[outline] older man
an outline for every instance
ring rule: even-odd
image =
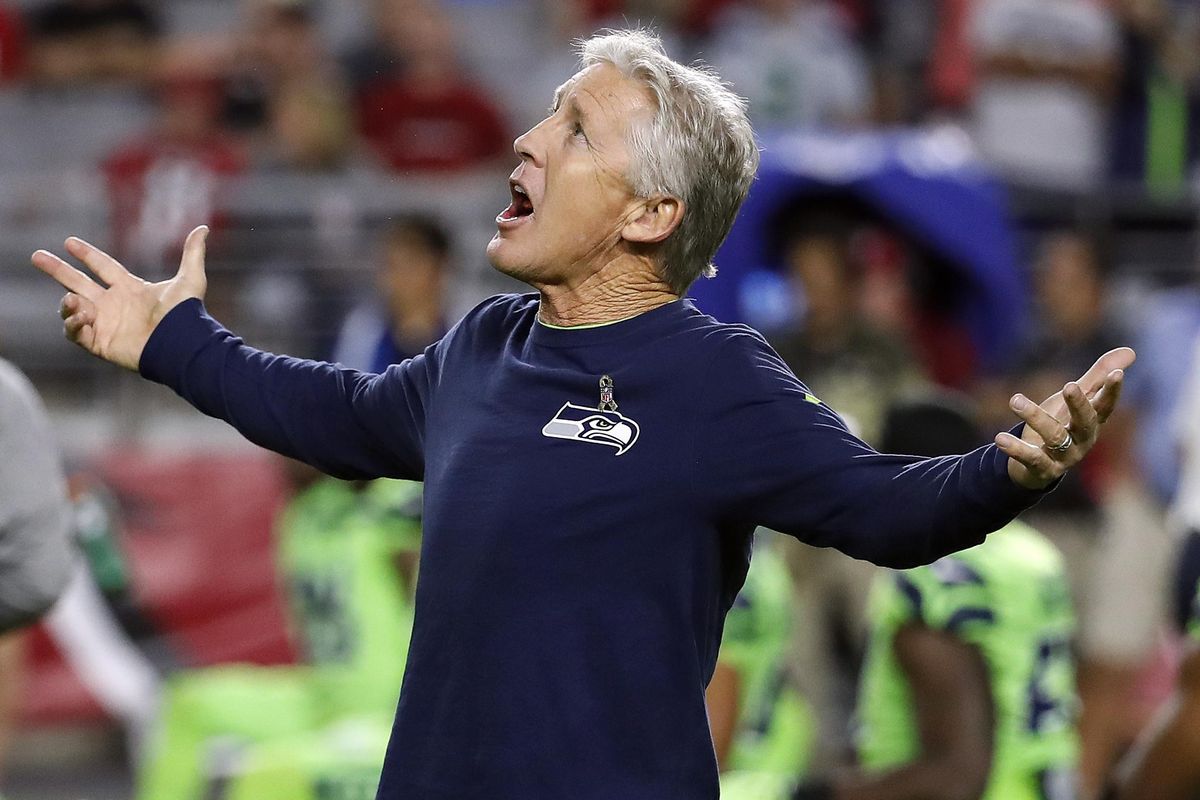
[[[809,393],[754,331],[718,323],[679,298],[710,263],[752,181],[758,156],[743,104],[709,73],[673,63],[648,34],[627,31],[593,38],[582,46],[582,70],[558,90],[552,114],[514,143],[521,162],[511,179],[512,199],[487,250],[495,267],[534,286],[536,294],[493,298],[479,306],[425,353],[375,376],[249,349],[203,312],[205,229],[190,236],[177,277],[155,285],[138,280],[96,248],[73,238],[65,246],[107,285],[106,289],[44,250],[33,261],[69,289],[61,309],[68,338],[100,356],[172,387],[204,412],[225,418],[254,441],[343,477],[390,476],[425,480],[425,525],[412,645],[378,797],[428,800],[713,798],[719,785],[703,702],[726,613],[746,572],[750,534],[757,523],[885,565],[912,566],[976,543],[1030,503],[1090,448],[1116,400],[1132,351],[1117,350],[1040,407],[1017,395],[1013,406],[1026,428],[962,457],[923,459],[878,454],[853,437],[835,414]]]

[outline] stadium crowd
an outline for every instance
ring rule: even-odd
[[[19,276],[28,254],[22,229],[65,235],[79,222],[138,275],[169,275],[188,231],[201,222],[214,227],[211,311],[259,345],[377,371],[435,341],[467,306],[503,284],[484,270],[479,236],[499,209],[515,136],[542,118],[556,86],[574,72],[573,40],[606,26],[653,25],[675,58],[708,62],[745,98],[762,141],[792,134],[883,135],[895,130],[960,130],[1008,200],[1018,294],[991,301],[1025,309],[1010,359],[992,359],[964,315],[953,261],[878,202],[834,189],[781,205],[771,218],[767,290],[725,287],[802,381],[868,442],[882,447],[899,414],[915,429],[925,423],[911,403],[958,411],[964,434],[1010,428],[1009,396],[1018,389],[1040,399],[1083,373],[1099,353],[1125,343],[1140,351],[1123,407],[1109,424],[1103,446],[1023,519],[1062,556],[1030,537],[1023,552],[982,555],[887,584],[874,566],[781,537],[761,536],[746,594],[730,614],[724,658],[709,696],[716,745],[731,797],[766,798],[797,781],[836,797],[906,797],[838,778],[854,765],[895,766],[897,749],[878,713],[889,637],[914,624],[953,633],[994,672],[1006,651],[952,622],[964,579],[1021,585],[1024,566],[1068,590],[1070,609],[1053,605],[1053,636],[1070,638],[1026,671],[1072,662],[1037,715],[1072,731],[1053,752],[1078,766],[1078,793],[1047,778],[1041,798],[1096,798],[1169,695],[1185,651],[1170,614],[1180,542],[1200,521],[1194,509],[1195,406],[1200,304],[1194,261],[1200,132],[1200,6],[1184,0],[318,0],[0,0],[0,252],[0,352],[42,378],[50,411],[80,403],[83,391],[55,377],[73,369],[22,342]],[[289,616],[312,674],[188,673],[177,664],[212,664],[206,653],[152,658],[144,703],[114,717],[133,722],[143,797],[182,797],[192,784],[225,780],[229,797],[269,798],[262,786],[285,787],[289,754],[331,782],[330,751],[357,768],[378,758],[377,721],[357,715],[365,697],[346,688],[372,660],[344,659],[340,611],[365,638],[407,622],[416,505],[397,487],[344,487],[289,473],[289,506],[276,523]],[[355,558],[396,564],[397,574],[371,584],[397,611],[338,606],[318,568],[337,562],[304,515],[355,531]],[[0,791],[4,790],[5,730],[21,730],[9,667],[0,676]],[[113,610],[119,629],[145,649],[163,645],[143,615]],[[263,681],[290,712],[232,713]],[[254,741],[250,755],[199,750],[222,734]],[[47,186],[72,186],[76,206],[52,208]],[[898,610],[914,593],[927,599],[909,621]],[[0,647],[13,665],[15,638]]]

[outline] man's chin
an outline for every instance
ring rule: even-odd
[[[489,242],[486,251],[489,262],[496,271],[520,281],[528,283],[533,276],[533,271],[526,260],[514,256],[512,243],[505,241],[498,232]]]

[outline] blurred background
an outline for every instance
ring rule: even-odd
[[[1041,399],[1117,343],[1138,348],[1125,406],[1102,447],[1033,516],[1064,554],[1076,608],[1083,768],[1095,784],[1169,691],[1178,654],[1164,613],[1174,537],[1168,513],[1179,486],[1175,419],[1199,410],[1178,407],[1200,325],[1197,183],[1200,154],[1200,2],[1175,0],[0,0],[0,354],[28,373],[49,407],[80,510],[79,534],[117,643],[89,644],[90,618],[51,620],[25,636],[0,678],[0,790],[15,800],[130,798],[139,743],[156,725],[158,682],[182,669],[218,664],[290,665],[300,659],[277,561],[279,516],[302,483],[278,461],[186,407],[167,391],[93,360],[62,340],[56,285],[28,266],[29,253],[80,234],[150,280],[173,273],[184,235],[197,224],[210,224],[208,309],[254,346],[376,370],[425,347],[477,301],[496,292],[523,290],[488,268],[483,250],[509,197],[505,177],[516,164],[511,140],[543,117],[555,87],[574,72],[572,41],[605,26],[653,25],[675,58],[708,62],[747,100],[764,152],[762,174],[718,261],[720,275],[693,288],[698,305],[721,319],[759,326],[805,383],[876,444],[890,403],[922,386],[970,396],[990,431],[1009,428],[1008,395],[1018,389]],[[816,768],[848,762],[869,566],[784,542],[796,622],[785,671],[812,709]]]

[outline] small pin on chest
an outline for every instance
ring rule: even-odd
[[[600,378],[599,383],[600,397],[598,406],[598,410],[603,411],[613,412],[617,411],[618,405],[614,398],[614,385],[613,380],[610,376],[606,375]]]

